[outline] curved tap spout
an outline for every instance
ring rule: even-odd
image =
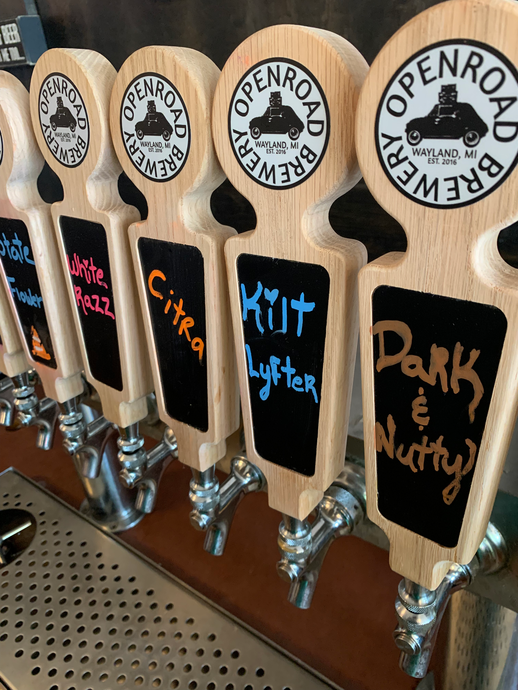
[[[64,412],[59,416],[60,428],[63,438],[63,445],[67,452],[73,457],[81,475],[85,479],[92,480],[98,478],[101,470],[101,465],[107,441],[116,427],[102,416],[95,417],[87,424],[84,416],[79,397],[66,401],[63,405]]]
[[[122,486],[118,478],[119,467],[115,428],[91,408],[83,404],[68,406],[70,426],[79,429],[83,426],[85,430],[90,430],[90,443],[92,443],[92,429],[98,429],[101,440],[98,449],[100,454],[98,475],[94,477],[85,477],[85,462],[80,453],[75,452],[73,440],[69,439],[70,445],[64,442],[74,460],[74,464],[85,493],[85,500],[81,506],[81,512],[89,517],[104,531],[116,533],[130,529],[142,519],[143,514],[135,508],[137,492]],[[102,420],[96,423],[100,426],[94,424],[98,419]]]
[[[102,460],[106,443],[116,427],[103,416],[99,416],[91,422],[85,427],[82,443],[76,449],[74,453],[76,460],[80,466],[82,475],[88,479],[94,479],[98,477],[100,473]]]
[[[470,585],[477,575],[487,575],[499,570],[505,565],[507,558],[507,549],[502,536],[493,524],[489,523],[486,535],[472,561],[466,565],[453,564],[443,581],[435,591],[429,590],[407,579],[402,580],[398,588],[398,596],[396,600],[396,613],[399,622],[394,634],[395,644],[401,651],[400,668],[413,678],[425,678],[442,619],[452,594]]]
[[[322,565],[329,548],[335,539],[352,533],[357,526],[364,520],[366,513],[365,474],[363,467],[347,461],[343,470],[337,479],[326,492],[322,500],[317,507],[317,514],[311,525],[308,520],[300,521],[284,516],[279,529],[278,543],[282,558],[277,565],[277,571],[280,577],[290,583],[289,601],[299,608],[306,609],[310,607]]]
[[[237,507],[242,499],[246,494],[262,490],[266,485],[266,479],[260,470],[248,461],[246,454],[242,452],[232,459],[230,472],[221,485],[215,475],[214,466],[203,472],[193,470],[193,476],[190,483],[190,501],[193,509],[190,514],[190,521],[195,529],[207,532],[203,548],[209,553],[218,556],[223,554],[231,524]]]
[[[119,451],[118,457],[122,468],[119,474],[120,481],[125,488],[137,488],[136,508],[142,512],[147,514],[152,512],[155,506],[159,483],[164,471],[172,460],[178,458],[178,448],[176,438],[170,427],[165,429],[162,440],[147,453],[143,447],[144,441],[138,430],[138,425],[133,425],[125,429],[121,429],[121,435],[118,441]]]
[[[52,447],[54,437],[59,415],[59,405],[53,400],[47,397],[40,401],[35,394],[33,386],[29,378],[29,372],[13,377],[14,387],[12,391],[14,399],[14,404],[17,413],[14,426],[19,428],[31,426],[36,426],[38,430],[36,445],[39,449],[48,450]]]

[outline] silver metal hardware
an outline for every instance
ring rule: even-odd
[[[96,479],[100,473],[104,450],[109,437],[115,429],[115,426],[101,415],[93,414],[89,423],[86,422],[83,410],[80,405],[79,397],[66,401],[63,405],[64,412],[59,416],[60,430],[63,436],[63,446],[74,459],[80,475],[86,479]]]
[[[74,454],[75,458],[79,461],[79,465],[81,469],[81,474],[87,479],[94,479],[98,477],[100,473],[104,450],[106,444],[111,435],[115,432],[116,427],[103,416],[99,416],[87,425],[84,432],[83,442],[77,449]]]
[[[277,574],[285,581],[291,583],[295,582],[302,573],[308,562],[311,555],[312,546],[311,529],[311,523],[307,520],[300,520],[287,515],[283,515],[283,519],[280,524],[279,529],[278,543],[279,549],[282,555],[282,559],[277,564]]]
[[[144,437],[139,434],[139,425],[137,423],[125,428],[121,427],[119,431],[119,437],[117,443],[119,450],[119,461],[123,468],[120,473],[120,478],[123,484],[128,487],[134,487],[139,480],[143,477],[146,467],[147,461],[147,454],[144,448]]]
[[[70,455],[74,455],[77,450],[83,445],[85,439],[86,427],[87,426],[79,406],[80,404],[79,397],[64,402],[62,406],[64,411],[59,418],[59,428],[63,438],[63,445],[65,449]]]
[[[399,622],[394,633],[395,645],[401,650],[400,663],[401,669],[414,678],[425,678],[437,636],[441,621],[452,594],[469,586],[477,575],[488,575],[496,572],[505,566],[507,559],[507,550],[502,535],[490,522],[486,534],[473,560],[467,565],[453,564],[443,581],[434,592],[406,579],[402,580],[398,588],[398,596],[396,600],[396,614]]]
[[[190,514],[190,521],[192,526],[199,531],[206,531],[215,517],[220,501],[219,493],[220,485],[215,473],[215,467],[213,466],[203,472],[193,468],[189,494],[192,510]]]
[[[260,470],[254,465],[248,461],[246,454],[242,452],[234,457],[231,462],[230,473],[220,485],[215,473],[214,466],[204,471],[192,470],[193,476],[191,480],[189,493],[192,509],[190,516],[191,525],[198,530],[207,532],[203,548],[212,555],[219,556],[223,554],[231,524],[238,505],[246,494],[262,490],[266,485],[266,479]]]
[[[119,473],[120,481],[125,488],[132,489],[137,487],[136,508],[144,514],[148,514],[152,512],[155,506],[159,483],[164,471],[171,461],[178,457],[178,448],[176,438],[172,430],[166,426],[161,442],[155,446],[148,452],[144,449],[144,439],[139,433],[138,424],[120,430],[120,434],[117,444],[119,449],[118,460],[123,469]]]
[[[39,449],[49,450],[52,446],[59,415],[59,406],[55,401],[49,398],[45,398],[40,401],[35,394],[33,385],[29,378],[29,372],[12,377],[14,386],[13,391],[14,403],[17,414],[14,423],[14,428],[19,428],[31,426],[36,426],[38,430],[36,445]]]
[[[518,522],[515,518],[518,514],[518,472],[514,472],[514,464],[518,468],[516,460],[516,454],[511,447],[508,463],[502,477],[501,487],[497,493],[491,516],[491,523],[496,526],[503,536],[508,550],[511,555],[506,565],[497,574],[490,577],[479,577],[468,587],[469,591],[492,600],[496,604],[518,612],[518,560],[513,555],[518,552]],[[389,540],[379,527],[367,519],[356,528],[354,535],[388,552]],[[349,436],[347,443],[347,458],[360,465],[364,465],[363,443],[360,439]],[[515,435],[515,440],[518,448],[518,426]],[[513,477],[517,478],[513,485]]]
[[[322,690],[336,687],[267,641],[121,542],[104,533],[56,498],[15,471],[9,470],[0,475],[0,511],[19,502],[22,508],[31,511],[37,520],[36,533],[30,547],[7,568],[0,568],[0,608],[5,607],[0,616],[0,679],[12,690],[47,690],[54,685],[63,690],[73,687],[79,690],[110,688],[179,689],[233,688],[240,690],[248,686],[257,690],[270,686],[271,690]],[[33,573],[44,573],[44,578],[35,577]]]
[[[81,406],[78,397],[63,404],[64,411],[60,418],[60,429],[64,438],[63,445],[73,458],[86,495],[82,510],[105,530],[116,532],[130,528],[139,522],[145,513],[151,512],[155,503],[158,484],[165,465],[164,460],[176,451],[176,440],[170,430],[165,432],[163,441],[148,454],[143,448],[144,440],[139,434],[138,424],[120,430],[120,437],[115,444],[116,426],[89,407]],[[124,467],[119,478],[120,460]],[[117,445],[120,450],[117,456]]]
[[[91,518],[102,529],[109,532],[118,532],[131,528],[141,520],[144,515],[134,506],[138,492],[129,490],[120,483],[118,478],[119,466],[118,462],[115,427],[96,411],[88,406],[80,404],[77,398],[63,404],[64,412],[60,417],[60,430],[64,438],[63,445],[72,458],[86,497],[81,507],[81,512]]]
[[[347,461],[343,470],[337,479],[326,492],[317,508],[316,516],[313,522],[296,520],[284,515],[279,528],[278,543],[282,558],[277,565],[277,571],[280,577],[290,583],[289,601],[299,608],[306,609],[310,607],[322,565],[329,548],[335,539],[352,533],[359,524],[363,522],[366,512],[365,473],[363,467]]]
[[[14,385],[11,379],[7,377],[3,377],[0,381],[0,426],[6,426],[8,427],[12,425],[14,420],[14,398],[13,391]]]

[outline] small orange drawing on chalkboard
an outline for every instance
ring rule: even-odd
[[[51,355],[47,353],[46,349],[42,343],[38,333],[34,326],[31,326],[32,342],[32,354],[43,359],[47,360],[51,360]]]

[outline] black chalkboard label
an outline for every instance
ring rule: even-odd
[[[54,369],[57,367],[44,305],[33,255],[28,231],[26,225],[20,220],[0,218],[0,258],[11,292],[27,345],[34,361]]]
[[[204,271],[203,256],[197,247],[141,237],[138,242],[139,254],[146,286],[146,290],[166,410],[170,417],[204,432],[208,431],[208,401]]]
[[[90,369],[94,378],[115,390],[122,391],[123,387],[118,338],[106,233],[102,225],[81,219],[61,216],[59,222],[67,259],[68,274],[73,286],[75,302],[80,321]]]
[[[244,335],[254,436],[256,450],[264,459],[307,476],[314,476],[317,442],[330,280],[327,271],[318,265],[245,254],[240,254],[237,263],[242,320]]]
[[[457,545],[488,413],[507,327],[507,319],[499,309],[492,306],[382,285],[374,291],[372,303],[373,315],[375,411],[376,419],[375,430],[378,482],[378,508],[385,518],[444,547],[452,548]]]

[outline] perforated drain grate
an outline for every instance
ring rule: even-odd
[[[19,508],[30,511],[38,521],[36,536],[24,553],[7,567],[0,566],[0,678],[13,690],[124,690],[132,689],[245,690],[317,690],[331,687],[266,643],[115,540],[98,530],[78,514],[13,470],[0,474],[0,509]]]

